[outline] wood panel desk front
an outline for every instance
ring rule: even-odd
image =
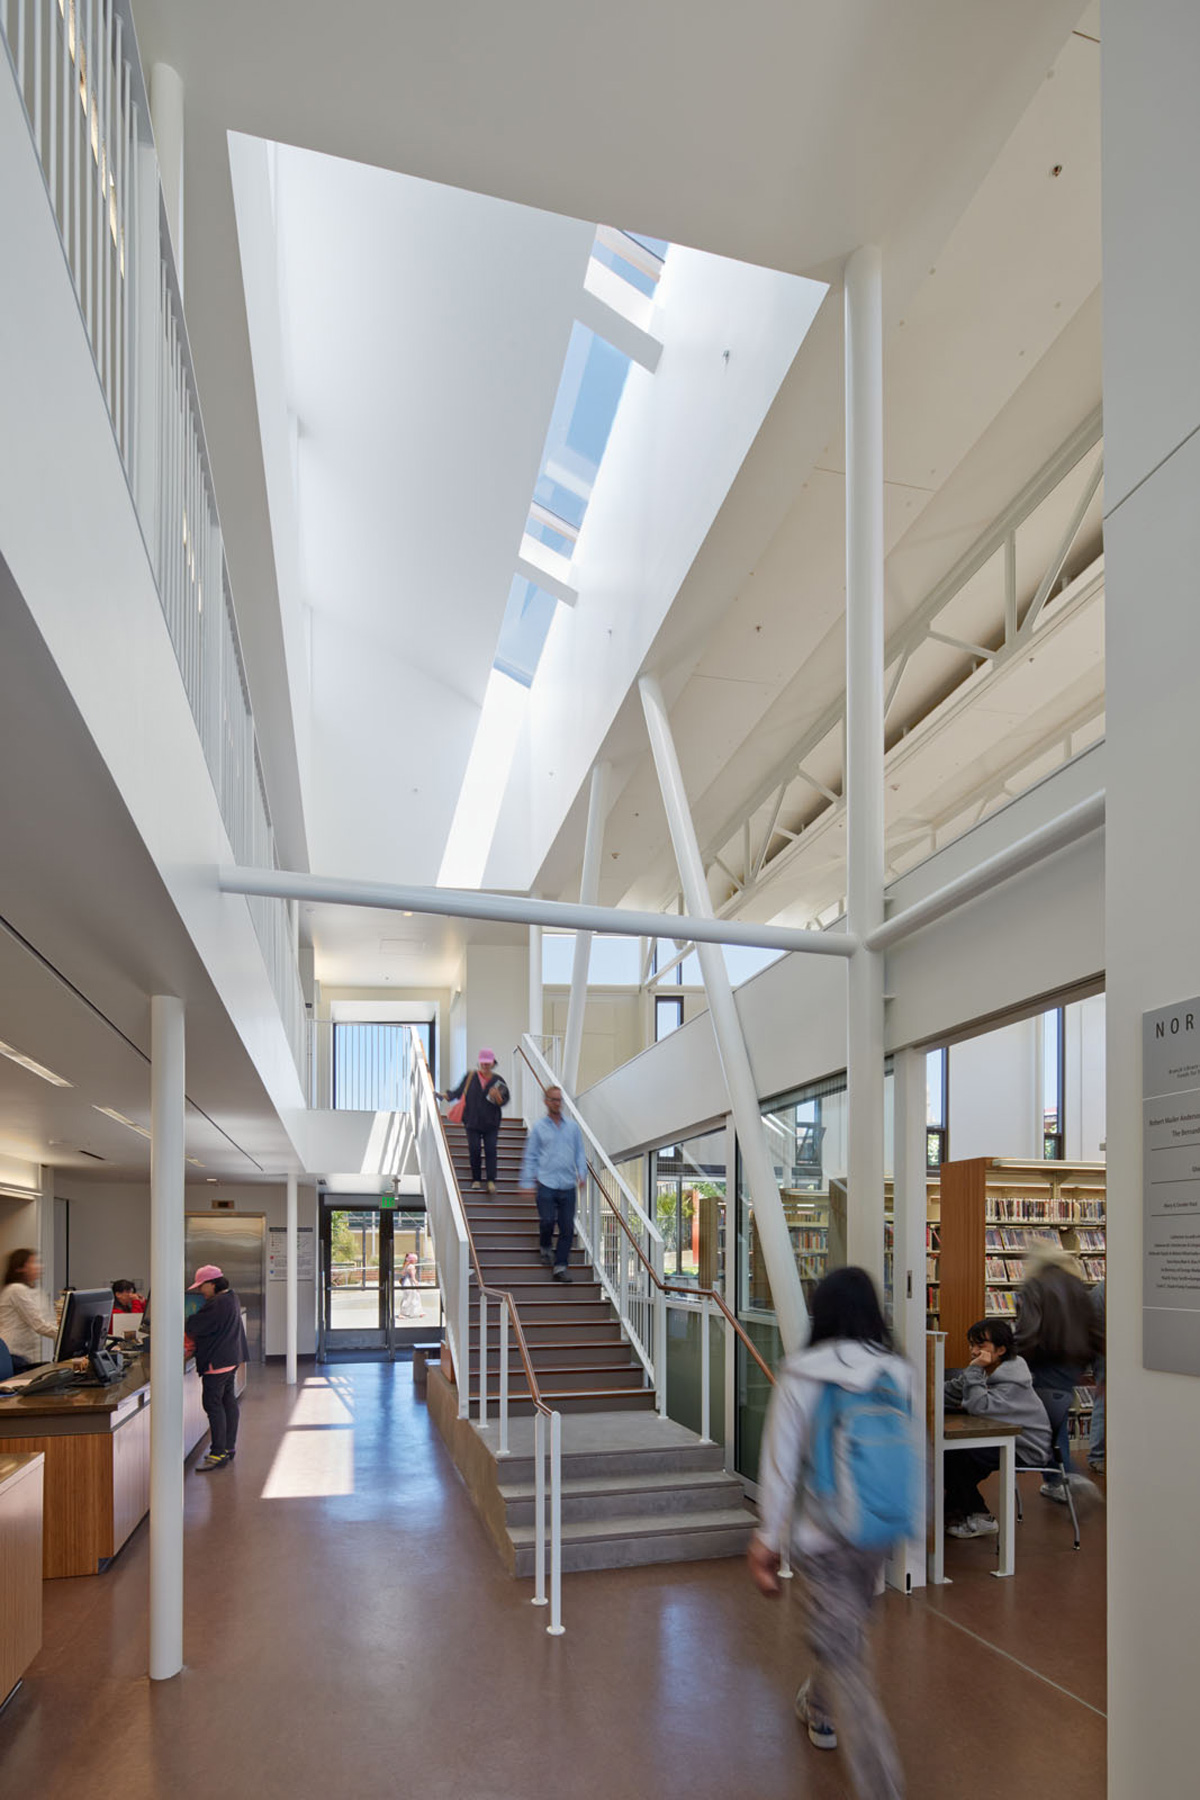
[[[131,1363],[121,1381],[110,1386],[0,1401],[0,1454],[41,1452],[45,1459],[45,1497],[42,1572],[48,1578],[101,1573],[149,1510],[150,1460],[150,1410],[149,1357]],[[190,1361],[184,1375],[184,1455],[189,1455],[208,1431],[198,1374]],[[245,1368],[239,1370],[239,1393],[245,1382]]]
[[[0,1455],[0,1704],[13,1691],[42,1646],[42,1580],[41,1573],[44,1457],[39,1454]]]

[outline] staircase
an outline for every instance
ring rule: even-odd
[[[581,1248],[572,1250],[572,1285],[557,1284],[539,1259],[536,1205],[516,1189],[526,1136],[522,1123],[504,1121],[500,1133],[496,1194],[473,1190],[464,1128],[447,1126],[452,1159],[485,1282],[514,1296],[544,1402],[562,1415],[562,1567],[567,1572],[734,1556],[744,1553],[755,1521],[739,1479],[724,1472],[722,1449],[654,1411],[655,1397]],[[510,1337],[510,1455],[498,1457],[499,1354],[494,1304],[489,1309],[487,1383],[490,1424],[484,1427],[459,1417],[454,1389],[438,1369],[429,1372],[430,1409],[510,1573],[520,1577],[534,1573],[534,1411],[515,1341]],[[470,1391],[474,1413],[479,1373],[478,1316],[473,1295],[470,1347]]]
[[[537,1209],[533,1197],[518,1192],[518,1177],[527,1133],[521,1122],[502,1122],[498,1148],[497,1193],[472,1192],[465,1128],[453,1125],[447,1127],[452,1159],[486,1285],[513,1293],[544,1402],[564,1414],[577,1412],[654,1411],[655,1398],[583,1251],[576,1245],[571,1254],[571,1285],[556,1282],[539,1258]],[[510,1407],[514,1416],[534,1411],[514,1335],[509,1337]],[[489,1411],[499,1403],[499,1348],[494,1306],[489,1311],[487,1384]],[[479,1356],[478,1312],[474,1295],[471,1309],[470,1392],[478,1392]]]

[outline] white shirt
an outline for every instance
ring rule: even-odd
[[[42,1338],[54,1339],[57,1335],[57,1326],[53,1309],[40,1289],[32,1288],[23,1282],[13,1282],[0,1291],[0,1337],[14,1358],[19,1357],[31,1362],[43,1361]]]

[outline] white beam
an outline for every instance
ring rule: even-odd
[[[562,1081],[567,1093],[573,1096],[576,1092],[586,1001],[592,932],[576,931],[563,1056]],[[595,906],[599,889],[600,862],[606,814],[609,765],[600,761],[592,769],[579,901],[586,906]]]
[[[884,920],[884,734],[882,322],[882,269],[879,249],[863,246],[849,257],[845,273],[845,323],[847,654],[846,717],[847,920],[850,932],[862,940]],[[850,964],[848,989],[847,1092],[848,1254],[850,1262],[867,1268],[882,1286],[884,1222],[884,958],[862,941]]]
[[[286,1385],[295,1385],[297,1380],[298,1271],[298,1200],[297,1177],[293,1171],[287,1174],[286,1209],[286,1240],[287,1262],[286,1287]]]
[[[724,959],[718,947],[710,941],[696,940],[717,1050],[729,1097],[779,1329],[786,1354],[799,1350],[807,1339],[808,1316],[780,1193],[767,1147],[756,1085]],[[702,916],[710,906],[703,866],[660,686],[652,676],[642,676],[639,684],[647,726],[686,903],[693,914]]]
[[[709,912],[700,917],[581,905],[469,890],[415,887],[324,877],[283,870],[222,866],[216,870],[217,889],[226,893],[286,898],[316,903],[353,906],[518,924],[537,924],[560,930],[585,930],[603,934],[679,938],[702,942],[845,957],[852,956],[857,942],[846,934],[716,919]]]
[[[902,939],[983,894],[1059,850],[1105,826],[1105,793],[1101,791],[1014,843],[870,931],[864,942],[868,953],[884,951]]]
[[[576,310],[578,321],[653,374],[657,369],[662,351],[662,342],[628,315],[635,303],[644,303],[644,297],[632,290],[616,274],[593,259],[589,265]]]
[[[524,534],[517,559],[517,572],[561,602],[573,607],[578,599],[578,590],[573,578],[572,565],[568,559],[528,534]]]
[[[183,1420],[185,1081],[184,1006],[178,998],[155,995],[151,1001],[151,1281],[155,1323],[151,1339],[150,1551],[149,1589],[150,1633],[149,1672],[151,1680],[170,1679],[183,1667],[183,1556],[184,1444]]]

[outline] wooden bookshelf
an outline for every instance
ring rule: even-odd
[[[1015,1318],[1025,1256],[1040,1241],[1052,1242],[1080,1257],[1089,1286],[1104,1279],[1106,1244],[1106,1172],[1104,1164],[1024,1161],[984,1157],[944,1163],[940,1169],[938,1237],[938,1328],[947,1333],[947,1363],[953,1367],[965,1355],[967,1329],[985,1315]]]

